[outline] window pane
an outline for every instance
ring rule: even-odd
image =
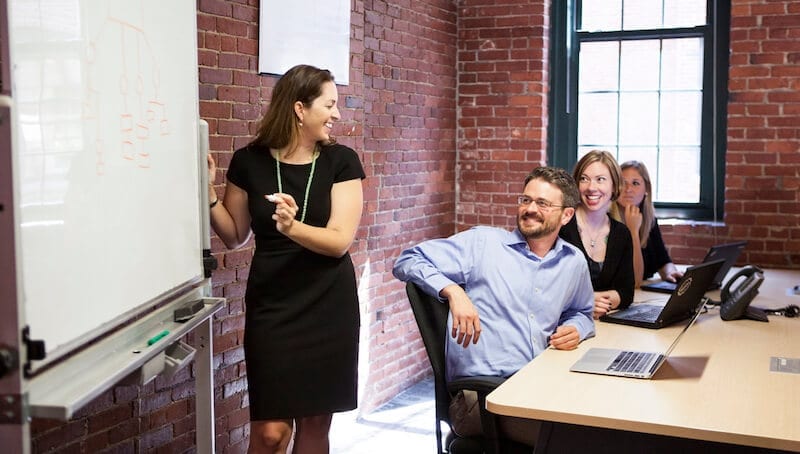
[[[617,147],[613,146],[586,146],[584,147],[578,147],[577,160],[579,160],[586,154],[590,151],[595,150],[607,151],[612,154],[616,159],[617,153]]]
[[[621,12],[622,8],[621,4],[622,0],[583,0],[581,3],[581,22],[580,29],[583,31],[613,31],[621,29]]]
[[[654,92],[649,93],[620,93],[620,120],[619,145],[656,145],[658,138],[658,94]]]
[[[701,138],[701,112],[702,94],[698,92],[666,92],[662,94],[661,107],[661,122],[660,141],[662,145],[684,145],[699,146]]]
[[[658,174],[658,185],[654,189],[657,202],[672,202],[695,203],[699,202],[700,170],[700,147],[677,147],[663,149],[659,157]]]
[[[586,70],[579,71],[579,92],[598,91],[618,91],[618,74],[619,44],[616,40],[611,42],[591,42],[582,44],[580,51],[579,67]]]
[[[620,90],[624,91],[647,90],[658,90],[659,86],[659,48],[660,44],[659,40],[646,40],[642,41],[625,41],[621,43],[621,59]]]
[[[623,20],[623,29],[626,30],[652,29],[661,27],[662,23],[662,0],[637,0],[633,1],[627,1],[624,3]]]
[[[658,154],[658,149],[655,147],[619,147],[618,162],[621,164],[627,161],[634,160],[643,162],[651,175],[651,180],[655,188],[655,179],[657,174]]]
[[[579,94],[579,111],[578,146],[589,145],[594,146],[609,145],[616,146],[617,116],[617,93],[602,93],[598,94]]]
[[[623,11],[622,0],[582,0],[581,5],[581,23],[580,30],[589,32],[604,31],[632,30],[689,27],[701,26],[706,25],[706,0],[638,0],[625,2]]]
[[[706,18],[706,0],[664,0],[664,26],[668,28],[679,27],[690,27],[704,25],[707,23]]]
[[[643,161],[649,168],[654,187],[654,197],[657,202],[700,204],[700,184],[709,176],[700,176],[702,131],[704,118],[702,110],[704,81],[711,74],[704,74],[704,46],[709,45],[702,37],[673,37],[670,32],[658,37],[658,31],[648,32],[647,36],[625,35],[623,40],[615,33],[604,36],[592,32],[616,32],[653,29],[663,30],[706,26],[706,0],[576,0],[579,15],[579,42],[571,49],[578,52],[579,63],[577,77],[578,103],[577,136],[577,159],[595,148],[613,153],[620,163],[631,160]],[[703,194],[704,204],[712,194]]]
[[[662,53],[662,90],[702,90],[703,55],[703,38],[698,38],[664,39]]]
[[[654,147],[619,147],[618,163],[622,164],[627,161],[634,160],[644,163],[648,170],[650,176],[653,193],[649,196],[654,198],[654,202],[656,199],[658,184],[658,148]]]

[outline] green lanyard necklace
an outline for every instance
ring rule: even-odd
[[[311,168],[306,187],[304,196],[302,214],[300,219],[300,223],[304,222],[306,215],[310,189],[312,183],[315,170],[316,159],[317,159],[319,153],[315,151],[312,156]],[[283,193],[280,167],[280,155],[279,151],[276,155],[276,168],[278,188],[278,192]]]

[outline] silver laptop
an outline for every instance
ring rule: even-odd
[[[580,360],[571,367],[569,371],[648,379],[652,377],[658,369],[662,365],[688,329],[697,319],[703,308],[702,300],[697,306],[693,316],[689,322],[681,331],[666,351],[662,353],[651,352],[629,351],[617,349],[593,348],[589,349]]]
[[[713,290],[721,288],[724,279],[729,271],[745,248],[747,243],[746,241],[740,241],[729,243],[716,245],[711,247],[704,258],[702,263],[705,263],[718,260],[724,260],[724,264],[719,270],[714,278],[709,285],[708,290]],[[678,285],[678,283],[660,280],[641,285],[642,290],[664,293],[672,293]]]

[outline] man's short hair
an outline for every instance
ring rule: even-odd
[[[543,180],[559,188],[562,193],[562,200],[561,204],[565,207],[576,207],[580,201],[580,197],[576,183],[573,177],[565,170],[560,168],[548,166],[542,166],[534,168],[524,181],[525,187],[531,180],[538,179]]]

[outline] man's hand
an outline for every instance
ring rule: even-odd
[[[440,295],[448,300],[453,321],[451,336],[457,340],[457,343],[466,348],[471,343],[476,344],[479,339],[481,331],[479,315],[470,299],[462,288],[457,285],[450,285],[440,291]]]
[[[550,346],[560,350],[572,350],[576,348],[580,342],[580,337],[576,327],[571,325],[560,325],[550,337]]]

